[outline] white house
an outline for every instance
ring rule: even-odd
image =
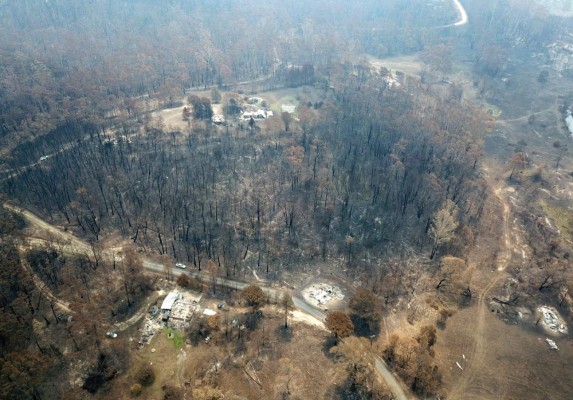
[[[259,109],[255,111],[246,111],[242,114],[241,119],[247,121],[251,119],[252,118],[255,120],[264,120],[268,118],[273,116],[273,111],[268,111],[260,109]]]

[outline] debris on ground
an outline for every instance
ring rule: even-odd
[[[286,112],[292,114],[294,114],[296,109],[296,105],[292,104],[281,104],[281,110],[282,112]]]
[[[565,335],[569,332],[565,322],[558,312],[554,307],[546,306],[542,306],[538,308],[542,324],[547,330],[555,334],[560,334]]]
[[[551,350],[559,350],[558,345],[557,347],[556,342],[548,338],[546,338],[546,340],[549,345]]]
[[[145,322],[141,330],[141,336],[139,341],[139,345],[142,346],[150,341],[153,336],[162,330],[164,325],[157,319],[146,317]]]
[[[160,312],[159,308],[155,305],[153,305],[149,310],[149,312],[153,318],[154,318],[158,316]]]
[[[179,330],[183,330],[189,326],[189,323],[198,306],[196,302],[192,302],[181,300],[175,303],[171,311],[170,318],[166,325],[171,328]]]
[[[316,306],[322,307],[327,303],[331,301],[337,301],[342,300],[344,296],[341,291],[338,287],[330,284],[324,283],[317,283],[303,290],[303,295],[308,302]]]

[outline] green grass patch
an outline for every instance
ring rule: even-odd
[[[573,236],[573,212],[563,207],[555,206],[547,204],[545,201],[541,201],[541,205],[545,213],[548,217],[556,226],[559,230],[563,239],[568,239],[570,240]]]
[[[291,95],[286,95],[288,96],[283,96],[279,101],[280,103],[285,104],[291,104],[297,106],[298,106],[299,102],[295,97]]]
[[[185,343],[185,340],[183,336],[179,331],[169,328],[165,328],[163,332],[165,336],[173,345],[175,349],[179,349],[183,347]]]
[[[281,104],[282,103],[276,102],[278,103],[273,103],[270,105],[270,109],[272,110],[275,115],[280,115],[281,111],[282,111]]]
[[[271,104],[270,109],[277,115],[281,115],[279,114],[283,111],[282,108],[283,105],[287,105],[294,106],[295,110],[295,115],[296,113],[296,109],[299,105],[300,103],[294,96],[288,95],[281,98],[276,102]]]
[[[484,107],[485,110],[491,115],[496,118],[499,118],[502,114],[502,110],[498,107],[494,105],[490,104],[486,104]]]

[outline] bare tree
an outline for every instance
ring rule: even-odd
[[[433,244],[430,256],[430,259],[433,259],[439,246],[450,241],[453,237],[453,235],[458,226],[457,218],[458,208],[452,201],[448,199],[441,209],[434,214],[432,225],[430,228],[429,233],[433,240]]]

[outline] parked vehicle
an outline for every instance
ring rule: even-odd
[[[181,263],[176,263],[175,266],[176,268],[185,269],[186,269],[186,265],[185,265]]]

